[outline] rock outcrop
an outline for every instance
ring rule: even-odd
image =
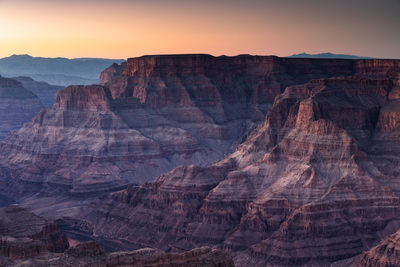
[[[8,138],[0,148],[0,164],[2,176],[15,183],[34,184],[38,187],[61,188],[71,193],[80,194],[118,189],[130,183],[142,184],[179,165],[194,164],[204,166],[221,159],[233,150],[246,134],[263,120],[276,95],[289,85],[306,82],[313,78],[349,75],[353,72],[354,62],[350,60],[289,59],[273,57],[244,56],[232,57],[214,57],[207,55],[173,55],[169,56],[148,56],[130,59],[120,65],[113,65],[102,73],[100,81],[105,85],[81,86],[71,86],[58,92],[53,107],[38,114],[34,119]]]
[[[236,263],[240,266],[264,266],[325,265],[355,256],[377,244],[381,239],[400,228],[400,196],[399,169],[400,151],[399,66],[399,61],[367,61],[356,61],[354,76],[316,79],[301,85],[288,86],[275,100],[264,122],[252,132],[236,151],[223,160],[208,167],[195,166],[179,167],[159,177],[156,181],[117,192],[98,203],[90,214],[82,217],[82,221],[92,225],[92,235],[99,237],[124,240],[139,246],[158,248],[164,250],[185,250],[201,246],[216,246],[234,253]]]
[[[23,87],[21,83],[17,81],[12,79],[6,78],[0,76],[0,141],[12,130],[20,127],[26,122],[30,121],[43,107],[41,102],[35,94]]]
[[[58,91],[64,88],[65,87],[55,85],[51,85],[45,82],[40,82],[36,81],[29,77],[24,76],[20,76],[18,77],[12,78],[20,82],[23,86],[25,88],[33,92],[41,101],[43,105],[47,108],[51,107],[54,103],[54,99],[57,92]]]
[[[377,267],[393,267],[400,266],[400,231],[398,231],[386,238],[376,246],[372,248],[368,251],[363,253],[356,258],[355,262],[350,265],[356,267],[354,266]]]
[[[190,251],[178,253],[165,253],[159,250],[151,249],[144,249],[133,251],[127,251],[110,253],[106,253],[103,247],[97,243],[92,241],[80,243],[73,247],[69,247],[69,243],[66,237],[60,231],[54,222],[49,222],[19,206],[9,206],[0,209],[0,262],[1,266],[109,266],[182,266],[228,266],[226,267],[234,266],[233,261],[230,255],[220,250],[205,247],[194,249]]]
[[[233,267],[234,265],[232,258],[228,254],[217,249],[213,249],[205,247],[194,249],[190,251],[179,253],[165,253],[159,250],[147,248],[133,251],[129,251],[109,253],[105,253],[103,248],[98,244],[94,242],[86,242],[70,248],[62,254],[49,253],[26,260],[15,261],[9,264],[13,266],[82,266],[115,267],[119,266],[142,267],[165,267],[169,266],[186,267],[195,267],[199,266],[210,267]]]
[[[16,193],[36,190],[42,193],[19,201],[39,212],[62,218],[66,232],[98,240],[110,247],[148,247],[176,253],[206,246],[231,252],[238,266],[273,266],[326,265],[355,257],[380,243],[382,236],[389,236],[400,228],[400,81],[400,60],[328,60],[241,56],[231,58],[202,55],[177,55],[173,56],[150,56],[132,59],[121,65],[114,65],[104,71],[101,77],[102,85],[68,87],[57,93],[54,107],[41,112],[28,124],[8,137],[0,147],[1,179]],[[94,201],[86,200],[105,191],[116,191]],[[178,165],[183,165],[163,174],[153,182],[144,182]],[[104,261],[110,259],[98,247],[95,251]],[[79,255],[85,247],[70,253]],[[59,195],[54,198],[54,187]],[[226,156],[239,143],[234,152]]]
[[[60,253],[66,250],[69,245],[66,237],[60,231],[55,224],[35,215],[23,208],[16,206],[10,206],[8,207],[0,208],[0,262],[4,267],[5,262],[13,261],[19,259],[24,259],[33,257],[50,252]]]

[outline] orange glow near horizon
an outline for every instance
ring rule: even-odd
[[[259,0],[240,1],[236,0],[206,1],[159,0],[137,1],[114,0],[116,1],[90,0],[51,1],[45,0],[0,0],[0,58],[14,54],[29,54],[34,56],[55,57],[91,57],[124,58],[149,54],[206,53],[217,55],[257,54],[286,56],[295,53],[305,52],[314,53],[324,52],[345,53],[381,57],[400,57],[400,39],[391,33],[391,27],[396,27],[397,19],[379,22],[380,17],[372,18],[372,25],[364,25],[363,17],[347,18],[338,18],[335,12],[310,13],[309,9],[297,8],[288,8],[274,0],[264,2]],[[268,6],[265,2],[272,2]]]

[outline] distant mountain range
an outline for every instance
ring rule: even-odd
[[[4,77],[11,77],[26,76],[32,78],[37,81],[42,81],[54,85],[62,86],[75,85],[79,84],[84,85],[94,84],[98,83],[100,72],[114,63],[120,64],[126,60],[120,59],[90,58],[79,58],[71,59],[59,57],[55,58],[33,57],[29,55],[13,55],[9,57],[0,58],[0,74]],[[354,59],[367,59],[371,57],[363,57],[352,55],[338,54],[328,53],[313,54],[303,53],[292,55],[288,57],[303,58],[331,58]]]
[[[119,64],[125,60],[119,59],[87,58],[78,58],[74,59],[62,58],[53,58],[33,57],[29,55],[12,55],[12,56],[0,59],[0,74],[7,77],[22,76],[27,76],[39,81],[43,81],[52,84],[62,86],[67,86],[73,84],[84,84],[82,85],[97,83],[101,71],[114,63]]]
[[[367,57],[351,55],[341,54],[335,54],[328,52],[329,53],[310,54],[306,53],[294,54],[288,57],[301,58],[330,58],[349,59],[371,59],[371,57]]]

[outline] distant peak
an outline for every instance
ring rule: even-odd
[[[326,58],[345,59],[371,59],[371,57],[360,56],[344,54],[335,54],[330,52],[314,54],[309,54],[305,52],[298,54],[294,54],[288,57],[303,58]]]
[[[33,57],[28,54],[13,54],[12,57]]]

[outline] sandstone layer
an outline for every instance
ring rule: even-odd
[[[18,206],[9,206],[0,209],[0,266],[105,266],[109,267],[114,266],[152,266],[156,267],[169,266],[204,266],[215,267],[222,266],[227,267],[234,266],[232,258],[226,253],[219,250],[206,247],[194,249],[190,251],[179,253],[165,253],[159,250],[151,249],[144,249],[133,251],[127,251],[110,253],[106,253],[103,247],[92,241],[81,243],[71,247],[65,235],[61,233],[57,226],[54,222],[50,222]]]
[[[263,120],[276,95],[280,94],[286,86],[306,82],[313,78],[349,75],[354,72],[354,62],[350,60],[289,59],[273,57],[246,56],[230,57],[214,57],[207,55],[174,55],[170,56],[148,56],[130,59],[120,65],[114,64],[103,72],[100,79],[103,85],[83,86],[70,86],[58,92],[53,107],[38,114],[31,122],[9,136],[0,147],[0,158],[1,176],[16,188],[29,184],[32,189],[57,189],[76,194],[82,194],[115,190],[132,183],[139,184],[151,180],[179,165],[194,164],[204,166],[223,158],[239,144],[247,133]]]
[[[151,249],[147,248],[133,251],[128,251],[109,253],[105,253],[103,248],[95,242],[86,242],[70,248],[62,254],[49,253],[45,255],[35,257],[31,259],[15,261],[9,264],[12,266],[73,266],[108,267],[126,266],[133,267],[167,267],[171,266],[182,267],[233,267],[234,265],[232,258],[228,254],[216,249],[204,247],[181,253],[165,253],[159,250]]]
[[[150,56],[132,59],[121,65],[114,65],[104,71],[101,77],[102,85],[68,87],[58,92],[53,107],[40,113],[28,124],[8,137],[0,147],[1,180],[17,198],[30,190],[42,192],[19,200],[39,213],[58,217],[66,234],[98,240],[112,249],[146,247],[179,253],[199,247],[207,246],[231,252],[237,266],[325,266],[335,262],[353,258],[379,244],[382,238],[391,235],[400,228],[400,81],[400,60],[325,60],[243,56],[217,58],[205,55],[177,55],[173,56]],[[114,191],[123,188],[91,203],[88,199],[105,191]],[[138,185],[178,165],[184,165],[162,175],[155,181]],[[228,155],[237,143],[241,143],[234,152]],[[56,187],[59,198],[53,197]]]
[[[136,186],[114,193],[97,204],[91,213],[82,217],[80,221],[91,228],[90,235],[106,239],[123,241],[135,245],[175,251],[186,250],[201,246],[214,246],[234,253],[237,266],[267,266],[326,265],[355,256],[378,244],[382,237],[394,233],[400,226],[400,141],[400,85],[399,81],[400,61],[380,60],[354,61],[354,75],[343,77],[314,79],[304,84],[289,86],[276,98],[264,122],[252,132],[236,151],[224,159],[207,167],[197,166],[181,166],[161,176],[154,182]],[[76,227],[76,231],[86,232],[84,228]]]
[[[17,81],[12,79],[6,78],[0,76],[0,141],[12,130],[19,128],[26,122],[30,121],[43,107],[41,102],[35,94],[23,87],[21,83]]]
[[[380,267],[393,267],[400,266],[400,231],[397,231],[396,233],[386,238],[376,246],[372,248],[368,251],[363,253],[356,258],[355,262],[351,264],[351,266]]]

